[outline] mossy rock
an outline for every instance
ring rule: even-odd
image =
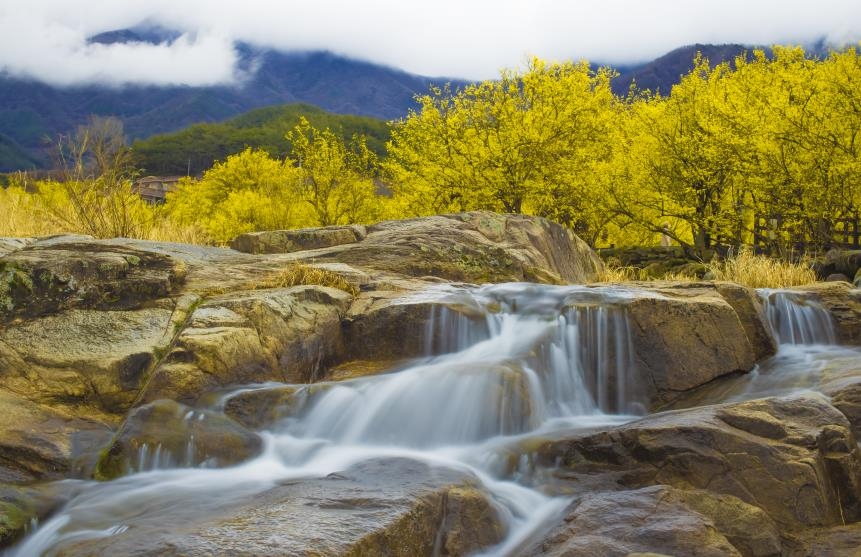
[[[262,449],[262,439],[220,413],[192,408],[170,400],[160,400],[137,408],[130,413],[120,430],[102,454],[94,475],[96,479],[110,480],[128,473],[152,468],[201,466],[216,467],[233,465],[258,455]]]
[[[102,309],[118,310],[136,308],[147,302],[171,296],[184,281],[186,272],[185,264],[166,255],[104,242],[91,241],[42,245],[38,242],[0,258],[0,321],[7,321],[16,317],[38,317],[71,308]]]
[[[0,500],[0,548],[7,546],[14,542],[25,534],[33,520],[37,518],[37,514],[33,506],[24,501],[18,500]]]

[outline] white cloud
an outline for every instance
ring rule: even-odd
[[[846,44],[861,39],[861,3],[857,0],[820,0],[814,3],[791,0],[583,0],[437,0],[428,3],[411,0],[245,0],[241,2],[217,0],[30,0],[23,5],[13,0],[2,0],[0,7],[0,69],[64,85],[85,82],[132,83],[185,83],[194,85],[224,83],[236,80],[234,40],[285,50],[324,49],[426,75],[483,78],[495,76],[499,68],[519,65],[531,54],[553,59],[584,58],[613,64],[650,60],[676,47],[695,42],[761,44],[810,42],[823,37]],[[130,27],[145,21],[186,33],[172,44],[87,45],[86,37],[102,32]]]

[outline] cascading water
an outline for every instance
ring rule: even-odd
[[[832,320],[830,314],[816,302],[808,298],[802,293],[789,290],[771,290],[763,289],[759,291],[764,304],[767,322],[779,344],[806,345],[819,344],[832,345],[836,343],[836,337]]]
[[[425,346],[429,355],[399,372],[298,389],[283,418],[265,431],[266,449],[261,457],[232,469],[171,469],[138,473],[109,483],[82,483],[80,494],[8,555],[40,555],[86,539],[122,535],[131,523],[178,519],[178,498],[201,509],[214,504],[213,491],[222,502],[268,489],[287,478],[321,477],[368,458],[397,455],[469,469],[478,476],[508,522],[509,534],[506,541],[488,554],[509,555],[541,520],[559,511],[567,500],[546,496],[534,488],[494,475],[496,448],[513,439],[543,435],[555,429],[624,422],[643,409],[637,387],[625,303],[633,291],[617,288],[553,287],[511,283],[474,289],[446,287],[426,293],[412,302],[432,302],[435,308],[428,323]],[[143,454],[139,470],[192,462],[188,455],[155,455]]]
[[[840,373],[843,368],[856,368],[859,357],[859,348],[838,346],[834,323],[829,312],[807,293],[790,290],[760,289],[758,293],[764,307],[765,321],[777,343],[777,354],[757,364],[749,374],[726,381],[720,393],[709,393],[709,402],[733,402],[769,396],[782,396],[806,390],[818,390],[827,378],[822,375],[827,368],[832,377]]]

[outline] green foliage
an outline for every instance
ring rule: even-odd
[[[503,71],[500,79],[469,86],[456,94],[446,89],[436,89],[419,99],[422,108],[394,126],[385,166],[395,194],[407,211],[419,214],[478,209],[531,213],[549,217],[574,227],[588,235],[597,235],[602,227],[600,183],[595,181],[611,152],[613,119],[618,101],[609,88],[611,73],[605,70],[592,71],[586,63],[550,64],[534,58],[524,72]]]
[[[503,71],[499,79],[469,86],[458,93],[439,88],[419,98],[421,108],[395,124],[384,165],[394,193],[393,206],[401,215],[479,209],[543,215],[570,226],[592,245],[654,243],[663,236],[701,255],[717,245],[736,246],[752,242],[755,218],[775,217],[774,241],[784,248],[800,238],[817,246],[831,242],[834,218],[856,215],[861,202],[861,58],[855,48],[833,53],[822,60],[808,58],[802,49],[775,47],[769,57],[761,50],[712,67],[702,55],[667,96],[634,91],[623,101],[609,91],[610,72],[590,70],[588,64],[550,64],[534,59],[523,72]]]
[[[296,178],[296,170],[292,164],[272,158],[267,152],[248,148],[211,167],[199,181],[188,178],[181,181],[176,192],[168,194],[166,209],[173,220],[182,225],[198,225],[204,230],[211,242],[224,243],[241,233],[257,230],[290,228],[301,224],[303,220],[296,210],[292,184]]]
[[[267,152],[274,157],[283,159],[291,152],[292,146],[284,131],[295,127],[303,117],[316,128],[336,130],[340,138],[347,140],[355,135],[365,135],[369,149],[378,155],[383,155],[389,132],[384,121],[369,117],[333,114],[303,103],[267,107],[251,111],[222,123],[197,124],[173,133],[154,136],[144,140],[138,140],[132,146],[135,164],[147,174],[164,175],[196,175],[212,167],[214,163],[249,147]]]
[[[349,145],[328,129],[320,131],[312,127],[303,117],[288,137],[293,146],[291,153],[299,175],[295,187],[296,195],[310,206],[315,225],[323,226],[367,222],[376,216],[375,188],[373,179],[376,172],[377,158],[367,147],[364,137],[354,136]]]

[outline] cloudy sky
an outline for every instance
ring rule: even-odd
[[[284,50],[323,49],[425,75],[477,79],[493,77],[501,67],[520,66],[530,54],[552,59],[584,58],[607,63],[628,63],[649,60],[684,44],[737,42],[747,44],[807,43],[823,37],[835,44],[857,43],[861,36],[861,0],[423,0],[113,0],[0,0],[0,69],[11,74],[38,78],[59,85],[91,82],[216,84],[240,79],[234,40]],[[182,34],[170,44],[88,44],[88,36],[143,24],[165,26]]]

